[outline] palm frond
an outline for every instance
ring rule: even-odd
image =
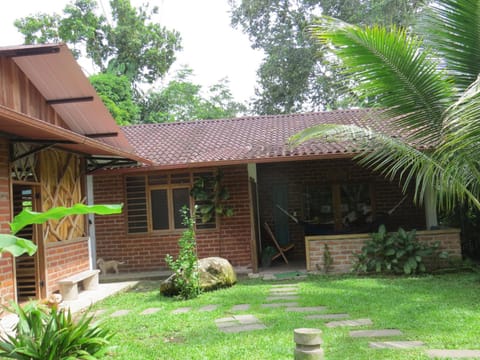
[[[413,183],[415,189],[414,198],[417,203],[422,204],[427,189],[433,188],[440,208],[447,210],[452,210],[456,203],[469,202],[480,208],[480,203],[478,199],[479,190],[468,169],[455,167],[445,168],[444,163],[437,158],[434,153],[420,150],[399,139],[365,128],[353,125],[345,125],[325,124],[306,129],[290,138],[290,146],[297,146],[308,140],[321,138],[327,141],[346,142],[355,143],[354,149],[359,153],[355,158],[360,165],[368,167],[378,172],[391,181],[397,181],[401,183],[403,192],[407,192]]]
[[[480,2],[477,0],[441,0],[443,1],[431,3],[432,12],[422,21],[423,25],[420,29],[424,34],[429,45],[434,47],[443,60],[445,67],[452,75],[459,90],[462,91],[475,81],[480,71],[480,28],[479,24],[480,14]]]
[[[429,50],[425,49],[421,39],[408,35],[405,30],[396,28],[388,29],[378,27],[362,28],[344,23],[338,20],[324,17],[322,22],[312,27],[311,32],[321,43],[331,48],[334,54],[340,59],[345,74],[352,80],[353,90],[363,98],[374,98],[376,106],[388,109],[388,118],[398,117],[397,126],[407,131],[415,129],[410,136],[432,141],[441,131],[442,115],[454,93],[451,82],[443,73],[438,71],[439,63]]]

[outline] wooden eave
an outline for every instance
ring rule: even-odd
[[[18,141],[33,142],[38,141],[45,144],[50,143],[56,147],[69,151],[86,154],[93,155],[115,156],[132,160],[151,166],[153,162],[135,154],[113,146],[104,142],[92,139],[69,130],[23,114],[4,106],[0,105],[0,132],[4,133],[9,139]]]

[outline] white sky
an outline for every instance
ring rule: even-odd
[[[245,101],[253,96],[257,69],[262,57],[262,53],[251,49],[249,39],[239,30],[231,28],[230,24],[229,7],[226,0],[131,0],[133,7],[149,1],[150,6],[159,6],[159,13],[155,21],[168,28],[177,30],[182,36],[183,51],[177,53],[177,60],[171,70],[179,68],[182,64],[186,64],[194,70],[195,77],[194,81],[206,87],[215,83],[222,78],[228,77],[233,95],[239,101]],[[41,12],[51,14],[55,12],[61,14],[63,9],[70,0],[14,0],[0,12],[0,46],[17,45],[23,43],[23,37],[17,31],[13,24],[14,20]],[[96,0],[99,4],[103,3],[108,13],[109,0]]]

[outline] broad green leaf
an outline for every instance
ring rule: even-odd
[[[122,212],[123,204],[101,205],[94,205],[76,204],[69,208],[63,207],[56,207],[44,212],[35,212],[30,210],[24,209],[17,215],[15,217],[10,226],[13,235],[26,226],[33,224],[41,224],[49,220],[57,220],[65,216],[72,215],[93,214],[103,215],[118,214]]]
[[[32,241],[14,236],[9,234],[0,234],[0,252],[7,252],[11,254],[16,257],[26,253],[31,256],[37,251],[37,247]]]

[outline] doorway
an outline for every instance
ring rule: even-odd
[[[17,236],[33,241],[38,247],[37,252],[32,256],[25,254],[15,258],[15,274],[17,301],[20,302],[32,299],[38,299],[43,297],[44,283],[44,274],[39,260],[43,253],[43,245],[41,241],[41,225],[30,225],[17,232]],[[40,193],[38,185],[26,184],[14,184],[12,190],[13,212],[15,216],[24,209],[36,211],[40,211]]]

